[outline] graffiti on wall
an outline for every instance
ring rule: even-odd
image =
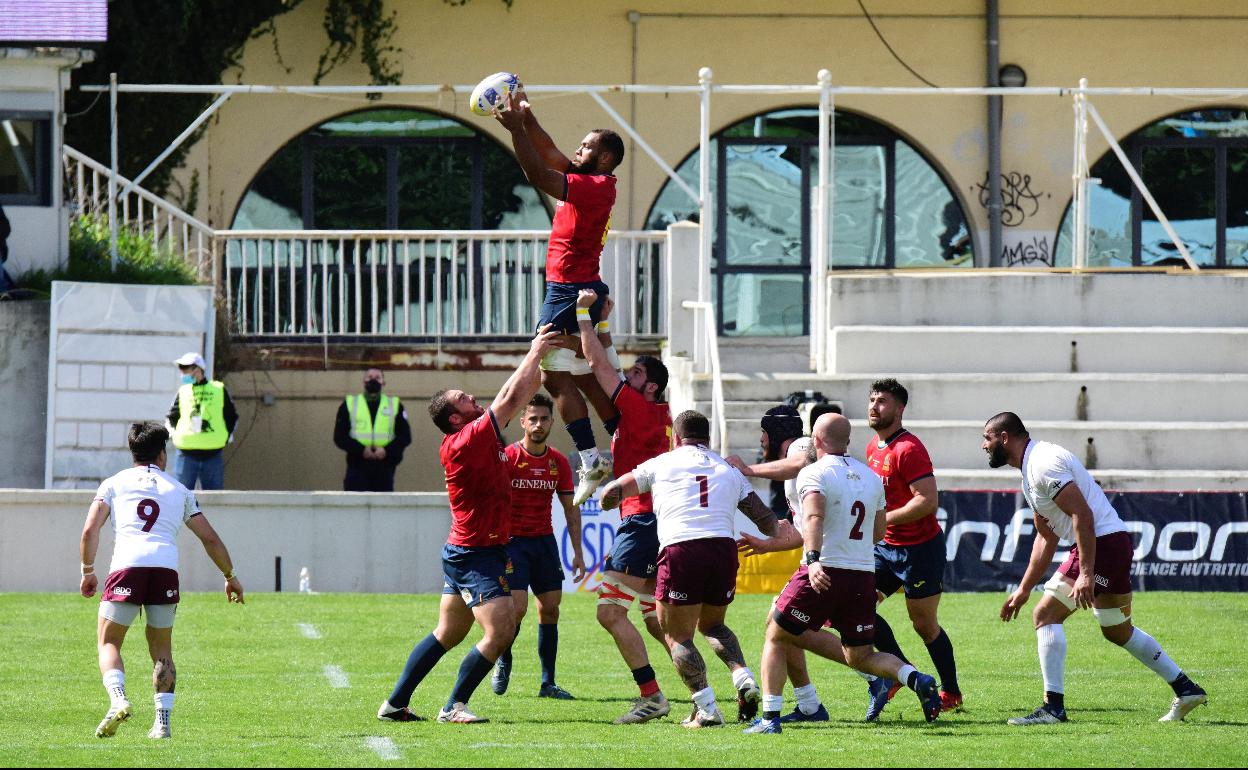
[[[1040,211],[1042,200],[1051,199],[1051,193],[1036,192],[1031,188],[1031,175],[1016,171],[1001,174],[1001,187],[1002,205],[1001,220],[1004,227],[1018,227]],[[987,172],[983,181],[973,186],[972,190],[977,194],[980,204],[986,209],[989,203],[989,178]]]

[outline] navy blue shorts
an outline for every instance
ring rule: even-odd
[[[652,513],[644,513],[630,516],[624,519],[617,531],[613,547],[604,564],[604,572],[610,571],[650,579],[656,576],[659,547],[656,516]]]
[[[579,326],[576,317],[576,303],[580,289],[592,289],[598,294],[598,299],[590,308],[591,320],[596,324],[601,318],[603,304],[609,290],[606,284],[600,281],[578,283],[563,283],[547,282],[543,303],[537,325],[538,329],[550,322],[555,330],[571,335],[579,335]]]
[[[895,546],[882,542],[875,545],[876,589],[887,598],[903,586],[907,599],[920,599],[943,593],[943,580],[946,563],[945,538],[943,531],[923,543],[907,546]]]
[[[459,594],[469,608],[510,594],[506,573],[509,565],[506,546],[464,547],[446,544],[442,552],[444,576],[443,594]]]
[[[564,574],[559,551],[554,534],[540,536],[513,536],[506,547],[512,565],[507,582],[513,592],[525,592],[531,587],[534,594],[541,594],[562,589]]]

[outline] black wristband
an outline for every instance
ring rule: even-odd
[[[810,550],[805,553],[804,560],[805,565],[809,565],[820,560],[821,552],[818,550]]]

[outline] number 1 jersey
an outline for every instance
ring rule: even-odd
[[[114,551],[109,573],[132,567],[157,567],[178,570],[177,535],[184,523],[200,512],[195,496],[176,479],[153,465],[142,465],[126,469],[104,481],[94,497],[109,506],[115,535]]]

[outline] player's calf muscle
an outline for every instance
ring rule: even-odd
[[[720,659],[726,663],[741,666],[745,665],[744,656],[739,642],[736,636],[725,624],[722,623],[703,631],[712,649]]]
[[[682,679],[691,690],[697,691],[707,688],[707,682],[705,662],[691,640],[674,643],[671,648],[673,662]]]
[[[173,659],[161,657],[155,661],[153,673],[153,683],[156,691],[163,693],[171,693],[175,691],[176,679],[176,668],[172,660]]]

